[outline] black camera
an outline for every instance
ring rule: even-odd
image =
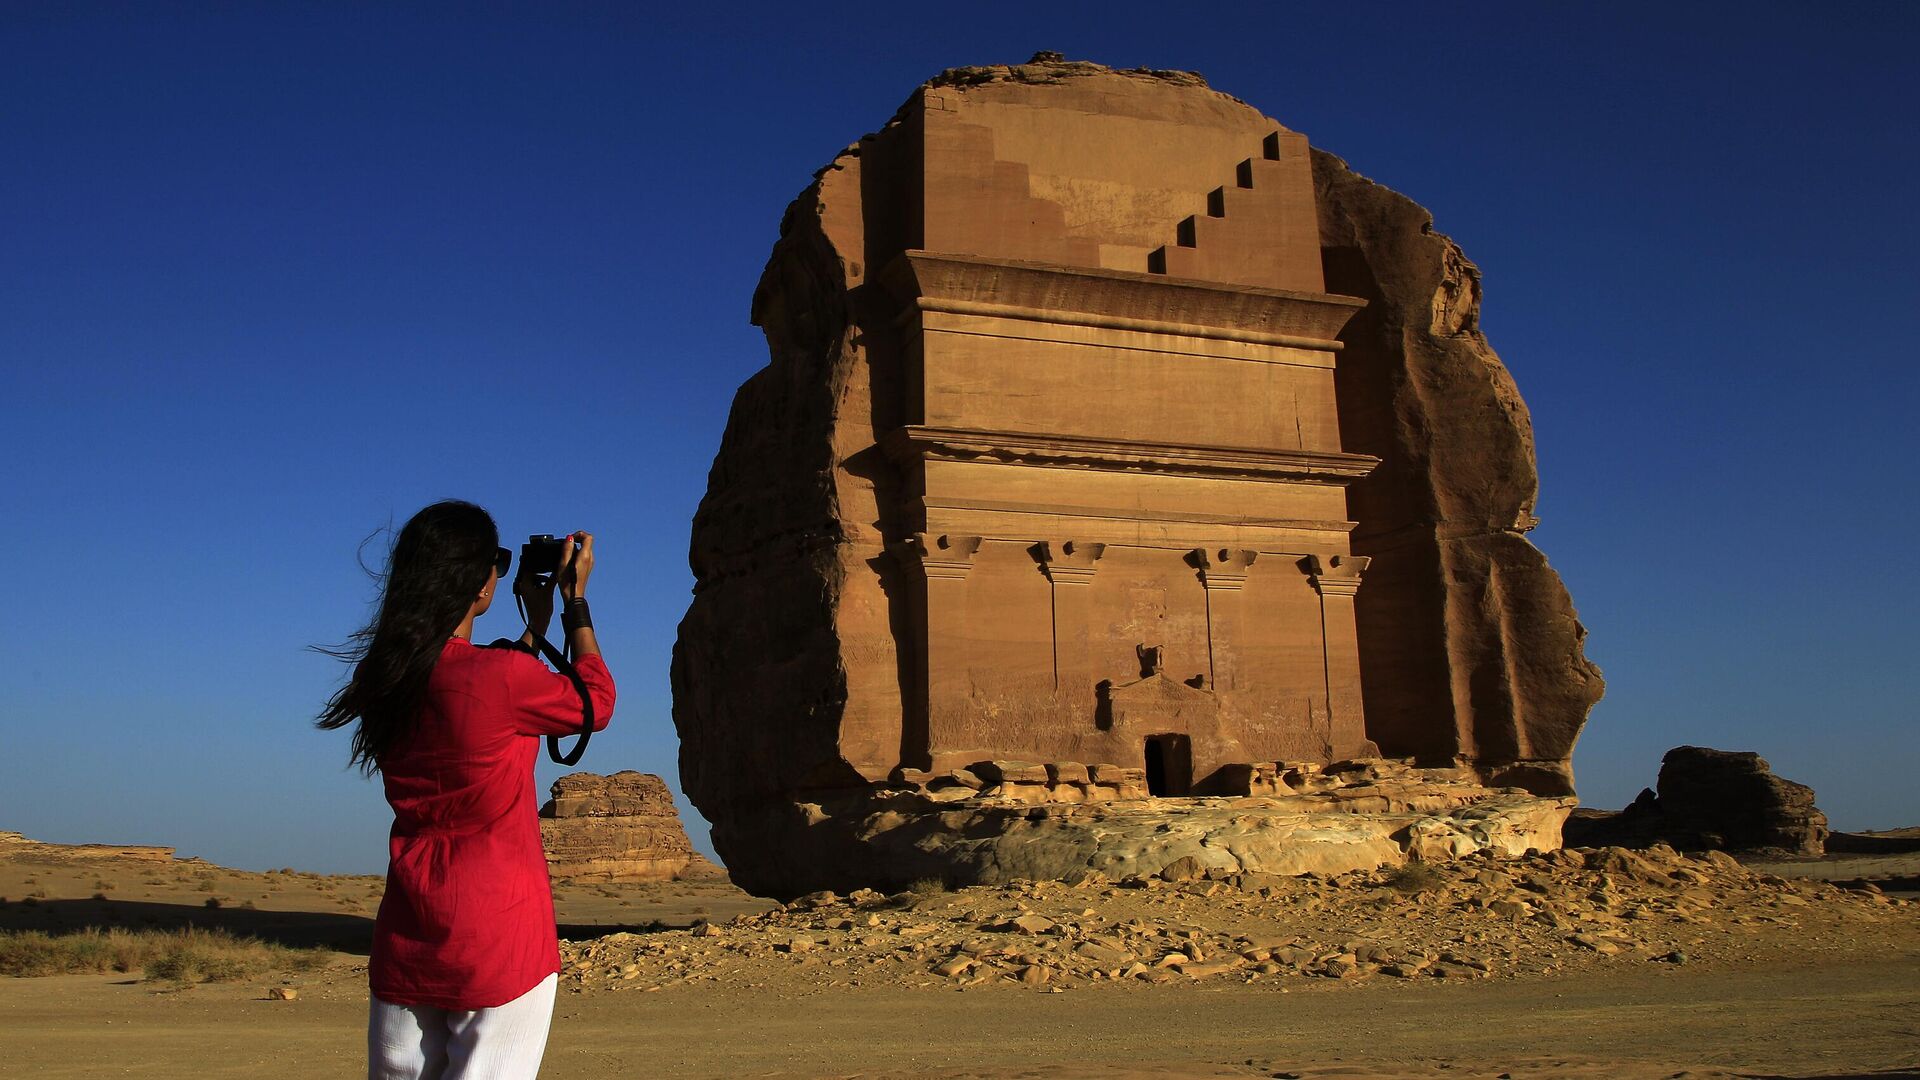
[[[562,573],[561,559],[563,554],[565,539],[546,534],[530,535],[528,542],[522,546],[521,555],[522,573],[544,585],[547,580]]]

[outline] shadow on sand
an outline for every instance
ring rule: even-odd
[[[324,947],[361,956],[370,954],[374,923],[371,917],[362,914],[254,909],[234,906],[210,907],[152,901],[90,900],[9,901],[0,908],[0,931],[35,930],[53,933],[73,932],[87,928],[172,929],[187,927],[218,930],[293,947]],[[588,923],[559,925],[558,937],[580,941],[616,933],[648,934],[677,927],[654,920],[645,924],[619,925]]]

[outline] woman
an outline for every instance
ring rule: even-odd
[[[369,1076],[375,1080],[534,1077],[543,1054],[560,963],[551,891],[540,837],[532,773],[541,735],[578,733],[583,710],[573,683],[512,642],[474,646],[473,621],[487,610],[511,559],[489,514],[468,502],[446,501],[424,508],[405,524],[395,541],[377,615],[339,656],[356,662],[351,679],[328,703],[317,723],[331,730],[355,721],[351,760],[368,773],[379,771],[394,814],[387,885],[377,918],[370,968]],[[563,619],[579,673],[592,698],[596,730],[612,715],[616,690],[599,652],[584,594],[595,561],[590,533],[567,537],[562,556]],[[513,584],[527,608],[530,631],[544,633],[553,613],[553,588],[522,575]]]

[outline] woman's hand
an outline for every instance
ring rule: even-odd
[[[593,534],[582,531],[570,534],[564,541],[561,562],[562,567],[568,568],[562,574],[561,592],[568,600],[583,596],[594,564]]]
[[[551,622],[554,609],[554,582],[550,577],[544,584],[524,573],[517,573],[512,586],[514,594],[520,598],[525,608],[528,626],[531,631],[544,635]],[[523,636],[523,640],[531,645],[531,636]]]

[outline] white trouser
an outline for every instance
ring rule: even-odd
[[[471,1011],[457,1011],[428,1006],[402,1006],[371,998],[368,1034],[369,1080],[533,1080],[539,1071],[553,1011],[557,977],[551,974],[518,998],[501,1006]]]

